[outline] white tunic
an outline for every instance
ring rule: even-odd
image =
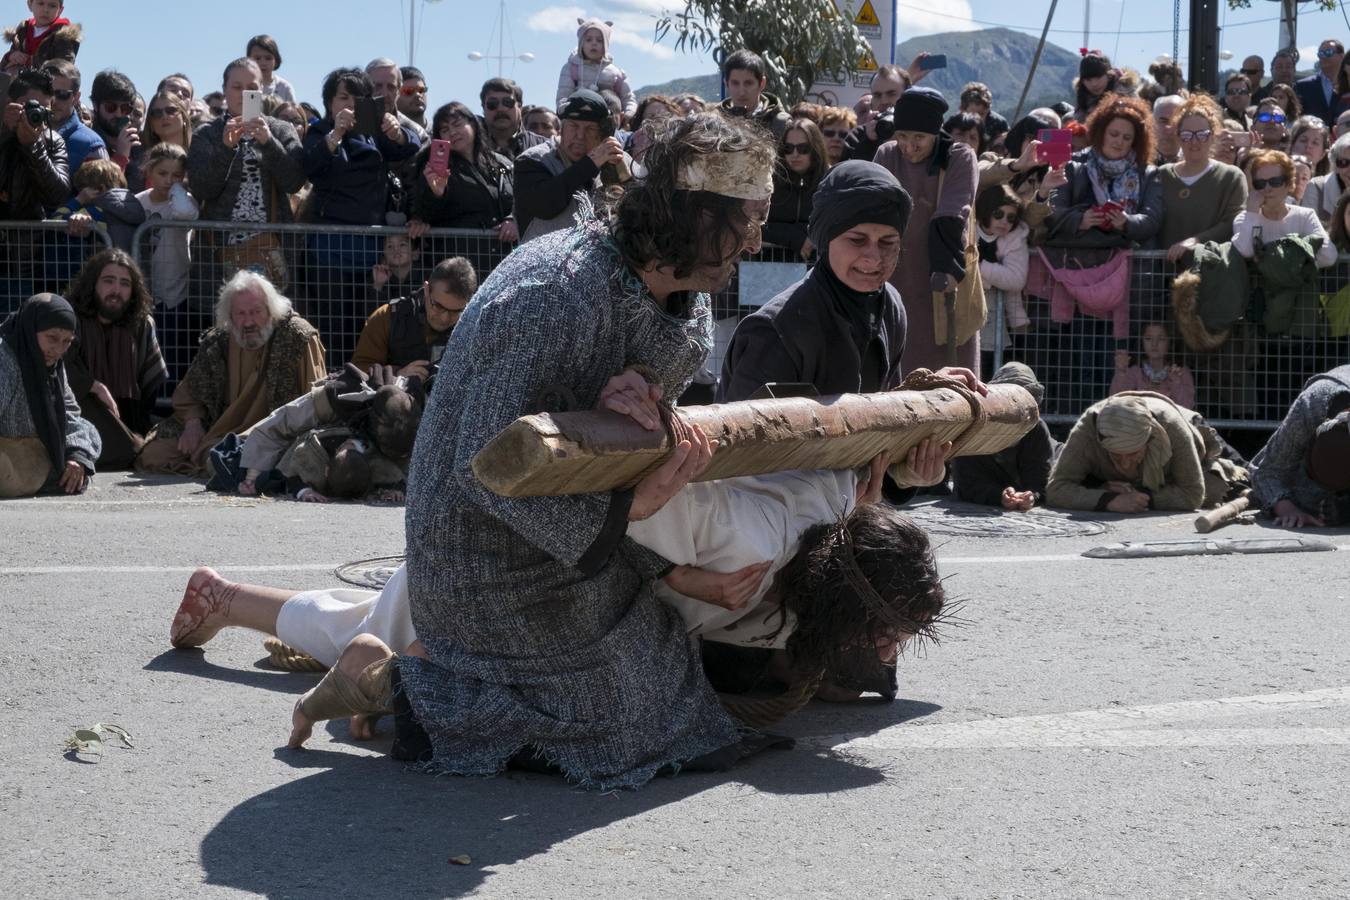
[[[724,643],[781,648],[793,628],[791,618],[773,638],[780,622],[777,605],[761,603],[776,573],[794,557],[804,533],[814,525],[838,521],[853,509],[858,478],[854,471],[786,472],[690,484],[651,518],[628,525],[628,536],[674,563],[728,573],[756,563],[772,561],[771,569],[749,602],[742,609],[733,611],[678,594],[661,580],[654,585],[657,598],[675,607],[684,619],[688,633]],[[302,592],[284,604],[277,620],[277,637],[331,667],[347,644],[358,634],[370,633],[401,653],[416,637],[410,618],[406,570],[401,565],[381,592],[335,589]]]

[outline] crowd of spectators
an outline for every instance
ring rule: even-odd
[[[908,318],[907,367],[958,364],[991,375],[994,349],[1041,372],[1061,411],[1076,413],[1118,391],[1148,389],[1213,415],[1286,404],[1304,378],[1343,360],[1350,323],[1350,294],[1319,295],[1314,274],[1350,248],[1350,79],[1341,42],[1322,41],[1312,74],[1299,78],[1295,50],[1274,54],[1269,80],[1261,57],[1250,57],[1210,95],[1185,89],[1178,66],[1159,62],[1146,80],[1087,50],[1066,100],[1007,121],[987,85],[966,84],[954,111],[941,93],[920,83],[931,71],[923,53],[909,66],[880,65],[864,98],[852,108],[809,102],[788,105],[768,91],[764,61],[746,49],[728,54],[721,65],[724,99],[636,94],[611,54],[608,23],[579,19],[577,51],[562,65],[556,98],[533,106],[510,78],[489,78],[477,93],[437,104],[424,72],[386,57],[329,72],[313,106],[280,73],[284,52],[275,37],[256,34],[222,68],[219,88],[203,95],[184,72],[140,88],[116,69],[96,73],[85,96],[76,57],[84,35],[51,0],[34,0],[3,61],[6,102],[0,134],[0,221],[65,220],[65,231],[7,243],[5,289],[20,298],[41,290],[64,291],[96,249],[95,230],[122,254],[114,269],[140,259],[133,306],[169,340],[153,351],[167,377],[152,385],[118,381],[126,395],[104,398],[82,380],[81,403],[93,396],[131,434],[105,442],[117,460],[138,453],[148,427],[146,397],[186,379],[201,331],[225,324],[219,288],[242,272],[254,272],[316,322],[367,323],[356,357],[418,378],[430,378],[447,334],[481,276],[516,244],[562,228],[644,171],[642,160],[666,121],[706,109],[752,120],[774,137],[779,157],[764,237],[787,260],[816,261],[821,251],[808,236],[815,192],[829,171],[848,159],[874,160],[891,171],[914,203],[891,282],[903,298]],[[1169,276],[1203,270],[1212,284],[1246,282],[1239,305],[1201,284],[1178,290],[1175,316],[1167,289],[1154,286],[1147,316],[1130,309],[1142,293],[1131,255],[1141,250],[1165,251]],[[1253,385],[1206,378],[1186,363],[1200,349],[1249,371],[1278,355],[1288,375],[1263,402],[1243,406]],[[436,229],[470,229],[498,245],[490,262],[456,259],[434,235]],[[170,469],[204,471],[206,446],[174,444]],[[154,221],[236,223],[239,227],[158,227],[136,248],[137,228]],[[272,223],[318,225],[303,235],[247,227]],[[717,313],[732,323],[744,311],[721,305]]]

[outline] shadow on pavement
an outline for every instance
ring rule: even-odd
[[[293,694],[303,693],[315,684],[322,675],[318,673],[296,673],[260,668],[249,670],[223,666],[210,662],[201,648],[168,649],[152,659],[142,668],[146,671],[181,673],[223,682]]]
[[[496,778],[435,777],[411,771],[390,759],[327,751],[304,751],[332,768],[260,794],[231,810],[204,838],[200,852],[207,883],[274,897],[388,896],[427,898],[466,895],[490,883],[491,869],[530,859],[573,837],[731,783],[768,794],[809,795],[860,789],[883,782],[884,774],[832,754],[800,749],[761,754],[726,774],[692,774],[657,779],[639,791],[605,794],[580,791],[553,777],[512,772]],[[469,865],[451,865],[449,858],[464,855],[472,859]]]

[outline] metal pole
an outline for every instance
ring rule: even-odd
[[[408,61],[407,65],[411,66],[415,64],[415,14],[416,0],[409,0],[409,40]]]
[[[1012,122],[1014,123],[1020,119],[1022,115],[1023,106],[1025,102],[1047,40],[1048,31],[1054,15],[1058,0],[1052,0],[1038,45],[1031,64],[1029,73],[1017,105]]]

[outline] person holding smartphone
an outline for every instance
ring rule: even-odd
[[[442,106],[433,113],[430,142],[419,151],[414,163],[414,176],[410,187],[412,195],[412,218],[410,233],[416,237],[429,228],[492,229],[503,242],[514,242],[518,237],[513,212],[512,161],[490,149],[485,127],[465,104],[453,102]]]

